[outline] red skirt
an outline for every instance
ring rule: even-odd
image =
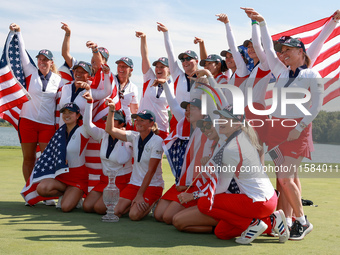
[[[311,159],[311,151],[313,150],[312,133],[312,124],[310,123],[301,133],[298,139],[292,141],[288,141],[284,142],[287,138],[290,131],[296,127],[285,127],[281,125],[281,121],[286,119],[272,117],[272,119],[277,119],[280,121],[275,121],[272,128],[271,124],[268,125],[268,137],[267,141],[268,149],[269,150],[281,143],[282,143],[279,148],[283,156],[288,156],[296,159],[301,156],[306,158]],[[284,124],[291,126],[296,122],[290,121],[285,121]],[[299,118],[300,119],[294,119],[298,124],[303,118]]]
[[[116,177],[115,182],[116,185],[120,191],[120,192],[127,186],[130,181],[131,173],[125,175],[119,176]],[[103,174],[101,174],[100,178],[100,182],[92,189],[93,191],[102,192],[103,192],[104,188],[108,185],[108,177]]]
[[[88,171],[87,167],[84,165],[82,166],[73,168],[69,168],[69,172],[61,174],[55,177],[55,179],[70,186],[73,186],[78,188],[84,191],[85,194],[87,194],[88,188]]]
[[[178,195],[182,193],[183,191],[180,192],[176,190],[176,184],[175,184],[160,198],[164,200],[174,201],[180,204],[181,204],[179,200],[178,197]],[[187,203],[182,204],[185,208],[188,208],[197,205],[197,200],[193,200]],[[188,189],[187,193],[193,193],[194,191],[198,191],[198,188],[194,186]]]
[[[260,141],[264,142],[265,144],[268,136],[267,129],[268,121],[265,120],[269,119],[268,115],[257,115],[253,113],[250,111],[248,106],[246,106],[245,111],[245,115],[247,120],[255,120],[249,125],[254,126],[254,127],[253,127],[257,134]],[[253,105],[255,109],[260,110],[265,110],[265,108],[262,104],[254,102]],[[259,121],[255,121],[257,120],[261,120]],[[259,126],[260,127],[255,127],[257,126]]]

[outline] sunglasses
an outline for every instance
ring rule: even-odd
[[[189,55],[188,57],[183,58],[182,57],[181,62],[188,61],[189,61],[194,58],[190,57]]]
[[[203,133],[206,131],[204,130],[208,130],[211,129],[212,125],[212,123],[210,122],[205,122],[208,123],[204,126],[200,127],[201,132]]]

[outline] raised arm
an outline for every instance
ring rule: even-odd
[[[340,10],[337,10],[333,15],[333,16],[325,26],[322,30],[318,37],[313,41],[309,47],[306,52],[309,57],[310,57],[311,61],[311,67],[314,64],[321,51],[322,47],[327,39],[333,31],[340,19]]]
[[[136,31],[136,37],[141,39],[141,48],[142,66],[142,70],[143,74],[146,74],[151,67],[151,64],[148,55],[148,49],[146,39],[146,35],[145,33]]]
[[[195,44],[199,44],[200,55],[200,59],[202,60],[207,59],[208,55],[205,47],[204,40],[200,38],[196,37],[195,36],[194,42]]]
[[[87,41],[86,44],[87,47],[92,50],[93,55],[91,63],[93,66],[96,65],[98,67],[102,66],[104,63],[103,58],[98,49],[98,45],[92,41]]]
[[[173,75],[181,70],[175,56],[173,47],[168,30],[166,26],[164,24],[157,22],[158,25],[157,26],[158,31],[163,32],[164,36],[165,47],[167,52],[170,72]]]
[[[66,63],[69,67],[70,69],[72,66],[72,57],[70,53],[70,40],[71,30],[69,26],[65,23],[61,22],[62,25],[61,30],[62,28],[65,32],[65,34],[62,46],[62,55]]]
[[[87,133],[95,140],[99,142],[102,139],[104,130],[95,126],[92,121],[93,100],[91,93],[91,90],[90,90],[83,94],[83,98],[88,101],[87,102],[85,108],[84,116],[83,120],[83,124],[85,128]]]
[[[237,71],[240,76],[244,76],[248,74],[249,72],[242,56],[238,49],[238,48],[235,42],[234,36],[232,32],[229,20],[227,15],[225,14],[219,14],[215,15],[219,18],[216,19],[218,20],[225,24],[226,28],[226,33],[228,44],[232,53],[237,69]]]
[[[110,77],[111,77],[111,74],[109,66],[105,64],[106,65],[102,65],[102,70],[104,74],[104,89],[93,89],[92,91],[93,99],[96,100],[100,100],[105,98],[106,97],[110,96],[110,95],[112,91],[112,85]]]
[[[178,121],[185,117],[184,111],[183,108],[181,108],[179,104],[173,95],[169,87],[168,81],[165,79],[155,79],[153,84],[151,85],[154,86],[158,86],[158,84],[161,84],[163,86],[164,92],[166,96],[167,101],[172,113]]]
[[[115,104],[111,98],[107,98],[109,99],[106,99],[106,104],[108,105],[109,109],[108,115],[107,118],[105,131],[113,137],[123,141],[127,141],[126,132],[125,130],[122,130],[114,127],[114,118]]]
[[[247,15],[251,20],[252,28],[252,43],[257,56],[258,57],[260,62],[264,68],[269,69],[265,52],[261,44],[261,41],[259,23],[255,20],[254,20],[252,16],[254,9],[252,8],[240,8],[244,10]]]
[[[275,77],[279,77],[278,76],[283,68],[287,68],[284,63],[281,62],[278,58],[274,49],[274,47],[272,39],[267,28],[266,23],[264,19],[260,14],[255,11],[252,11],[252,19],[257,20],[255,21],[259,22],[263,46],[266,53],[266,56],[270,70],[271,70]]]
[[[26,71],[30,64],[30,60],[28,55],[26,51],[25,44],[21,33],[21,29],[20,26],[14,23],[12,23],[9,28],[12,32],[17,34],[18,38],[19,49],[20,53],[21,63],[24,71],[25,73],[25,69],[26,69]]]

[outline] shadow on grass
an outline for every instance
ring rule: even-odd
[[[83,247],[94,248],[117,247],[122,246],[156,248],[166,248],[191,245],[205,247],[224,247],[239,246],[232,240],[227,241],[218,239],[212,234],[194,234],[179,232],[173,226],[158,222],[150,215],[141,221],[135,222],[131,221],[127,216],[122,217],[118,223],[107,223],[101,222],[101,215],[84,213],[81,209],[76,209],[70,213],[64,213],[57,209],[40,204],[33,207],[24,206],[23,202],[0,202],[0,220],[5,223],[2,225],[20,225],[17,231],[27,232],[31,232],[24,238],[32,241],[48,241],[89,242]],[[34,232],[44,232],[44,235],[34,235]]]

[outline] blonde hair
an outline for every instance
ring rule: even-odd
[[[158,125],[155,121],[151,129],[154,134],[158,135],[159,133]]]
[[[310,57],[305,53],[307,52],[303,52],[304,62],[305,60],[305,65],[309,68],[311,64],[311,60]]]
[[[251,143],[257,150],[261,150],[262,148],[263,147],[259,144],[259,140],[257,134],[253,128],[253,127],[250,126],[246,120],[244,126],[241,126],[242,131],[246,133],[249,138]]]
[[[53,63],[50,70],[52,71],[50,72],[52,72],[60,76],[61,76],[55,63],[53,61]]]

